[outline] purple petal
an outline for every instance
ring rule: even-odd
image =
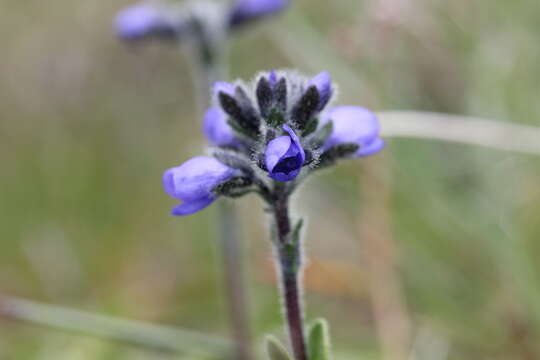
[[[269,142],[266,149],[265,154],[265,164],[268,170],[270,171],[275,167],[282,157],[286,154],[289,149],[292,142],[290,136],[281,136]]]
[[[225,82],[220,81],[215,83],[214,84],[212,89],[215,96],[216,96],[221,92],[222,92],[228,95],[233,96],[235,95],[235,87],[233,84]]]
[[[287,154],[285,155],[291,156],[295,156],[299,153],[301,160],[302,164],[302,166],[305,160],[305,152],[301,145],[300,139],[298,137],[294,131],[288,125],[284,125],[283,128],[289,135],[290,136],[294,146],[291,146]]]
[[[172,209],[171,214],[175,216],[184,216],[192,214],[202,210],[210,205],[216,198],[206,198],[190,202],[185,202],[177,206]]]
[[[209,141],[212,145],[221,146],[228,146],[235,145],[236,141],[234,133],[230,126],[227,123],[227,116],[221,109],[217,108],[211,108],[205,113],[203,127],[203,131]]]
[[[364,157],[372,155],[380,151],[384,148],[385,144],[384,140],[380,139],[382,138],[378,138],[366,146],[361,146],[358,151],[354,154],[354,157]]]
[[[308,82],[307,87],[316,86],[317,90],[319,91],[320,101],[318,108],[319,111],[323,109],[328,103],[333,93],[332,82],[331,78],[328,72],[321,72]]]
[[[271,70],[268,76],[268,80],[271,87],[274,88],[277,84],[278,80],[277,73],[275,70]]]
[[[163,185],[166,193],[175,198],[186,202],[190,202],[212,197],[211,191],[214,187],[236,175],[237,171],[228,167],[212,157],[200,156],[191,159],[179,166],[166,171],[163,176]]]
[[[270,177],[278,181],[289,181],[295,178],[301,170],[305,160],[305,152],[302,147],[299,138],[295,133],[288,125],[284,125],[283,128],[288,134],[288,136],[282,136],[271,141],[267,146],[265,154],[265,161]]]
[[[260,17],[271,15],[279,12],[289,5],[290,0],[237,0],[231,12],[230,21],[231,26],[237,26]]]
[[[336,145],[346,143],[354,143],[364,147],[372,143],[379,136],[379,123],[374,113],[362,107],[348,106],[334,108],[324,115],[322,122],[323,124],[329,121],[333,121],[333,131],[323,147],[326,150]]]

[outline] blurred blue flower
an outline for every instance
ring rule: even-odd
[[[233,131],[227,122],[228,117],[220,108],[214,107],[211,108],[205,113],[203,125],[203,131],[211,144],[217,146],[232,146],[236,145],[237,141]]]
[[[285,9],[290,4],[291,0],[237,0],[232,9],[230,15],[230,25],[233,26],[243,25],[243,24],[261,17],[275,14]]]
[[[316,87],[319,93],[320,100],[318,105],[317,110],[320,111],[327,105],[331,98],[333,94],[332,81],[329,72],[321,72],[309,81],[307,85],[308,87],[312,86]]]
[[[322,117],[322,125],[330,121],[333,123],[333,131],[323,146],[323,150],[327,150],[337,145],[344,144],[356,144],[360,147],[353,157],[362,157],[371,155],[376,153],[384,148],[384,141],[379,137],[380,127],[377,117],[374,113],[364,108],[355,106],[344,106],[331,109]]]
[[[288,134],[288,135],[281,136],[269,142],[266,148],[265,155],[265,164],[269,172],[269,176],[275,180],[282,182],[292,181],[300,173],[306,157],[305,152],[301,145],[299,138],[295,133],[288,125],[284,125],[283,128]]]
[[[116,31],[119,37],[125,40],[139,40],[147,37],[154,36],[164,38],[173,38],[176,34],[177,30],[166,15],[165,11],[149,3],[139,3],[130,6],[120,11],[117,16],[115,22]]]
[[[212,191],[215,187],[232,178],[238,174],[238,170],[233,169],[223,164],[214,158],[206,156],[200,156],[191,159],[179,166],[167,170],[163,176],[163,186],[166,193],[175,198],[182,201],[183,203],[173,208],[172,214],[178,216],[190,215],[203,209],[216,200],[216,196]]]

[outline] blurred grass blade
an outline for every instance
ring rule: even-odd
[[[331,360],[331,354],[330,349],[331,347],[328,322],[324,319],[317,319],[311,327],[309,331],[308,342],[309,360]]]
[[[405,111],[390,111],[377,113],[381,123],[383,137],[421,138],[469,144],[502,150],[533,154],[540,154],[540,127],[520,125],[503,122],[464,116],[427,112]]]
[[[230,353],[232,349],[231,344],[226,340],[221,338],[186,330],[151,324],[133,320],[129,320],[67,309],[63,307],[43,304],[35,302],[12,297],[0,297],[0,318],[21,321],[32,324],[55,328],[60,330],[75,332],[130,344],[174,352],[185,353],[183,352],[206,354],[223,354]]]
[[[266,344],[265,344],[267,355],[269,360],[293,360],[292,356],[288,352],[278,339],[273,336],[269,335],[266,339]]]

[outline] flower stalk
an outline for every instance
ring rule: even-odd
[[[295,360],[308,360],[305,333],[301,282],[302,270],[302,248],[301,235],[302,221],[291,222],[289,203],[291,195],[308,175],[332,165],[340,160],[365,157],[381,151],[385,143],[379,136],[379,124],[373,112],[358,106],[327,107],[335,93],[335,88],[328,73],[322,72],[312,78],[306,78],[294,72],[284,71],[261,72],[249,85],[239,80],[234,83],[217,82],[213,87],[213,108],[205,117],[205,135],[214,146],[209,151],[208,156],[195,157],[165,172],[164,185],[166,192],[174,198],[182,202],[173,209],[173,215],[188,215],[202,210],[220,197],[238,198],[251,192],[260,195],[272,214],[272,237],[286,323]]]
[[[276,236],[275,243],[276,251],[278,258],[276,263],[280,276],[283,305],[285,309],[285,316],[292,349],[296,360],[307,360],[307,354],[304,331],[303,307],[301,281],[302,270],[301,261],[302,263],[301,242],[297,229],[292,230],[289,212],[289,195],[284,195],[279,195],[274,205],[275,230]]]

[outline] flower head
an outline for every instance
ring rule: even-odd
[[[200,156],[191,159],[179,166],[170,169],[165,172],[163,176],[163,186],[166,193],[175,198],[182,201],[183,203],[173,208],[172,214],[178,216],[190,215],[203,209],[210,205],[218,196],[212,191],[217,186],[234,177],[238,171],[223,164],[213,157],[204,156]]]
[[[139,40],[143,38],[154,36],[164,38],[169,38],[174,37],[176,30],[175,26],[166,15],[166,11],[149,3],[139,3],[130,6],[120,11],[116,18],[115,25],[117,34],[124,40]]]
[[[216,82],[213,87],[213,106],[205,114],[203,131],[212,145],[211,156],[196,157],[178,167],[170,169],[165,173],[163,181],[166,192],[183,203],[173,209],[174,215],[187,215],[201,210],[212,203],[218,196],[238,197],[255,191],[266,201],[272,204],[278,191],[290,193],[304,177],[316,170],[335,164],[340,159],[368,156],[381,150],[385,145],[379,134],[379,123],[374,113],[361,107],[345,106],[325,110],[334,92],[330,74],[323,72],[312,78],[306,78],[294,72],[280,71],[259,74],[252,83],[234,82]]]
[[[220,108],[214,107],[211,108],[205,113],[203,127],[203,131],[211,144],[217,146],[232,146],[236,145],[237,141],[233,131],[227,123],[227,116]]]
[[[353,157],[362,157],[371,155],[376,153],[383,149],[384,145],[384,141],[379,136],[380,127],[376,115],[372,112],[364,108],[355,106],[343,106],[334,108],[329,111],[324,115],[323,122],[331,121],[333,125],[332,132],[323,145],[323,150],[328,150],[338,145],[345,144],[355,144],[359,146],[358,150],[353,155]]]
[[[281,136],[269,142],[266,148],[265,155],[265,165],[269,172],[269,176],[275,180],[282,182],[286,182],[294,179],[300,172],[304,164],[306,157],[305,152],[298,137],[292,129],[287,124],[282,127],[286,131],[287,135]]]
[[[289,4],[291,0],[237,0],[232,9],[230,15],[230,26],[236,26],[241,25],[250,21],[261,17],[275,14],[285,9]]]

